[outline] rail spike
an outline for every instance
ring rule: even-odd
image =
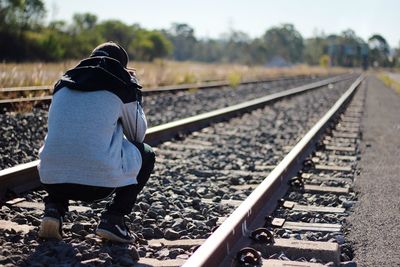
[[[272,233],[266,228],[260,227],[262,228],[258,228],[251,233],[250,238],[260,243],[267,244],[273,244],[274,242],[274,237]]]
[[[236,258],[239,266],[253,267],[260,266],[261,266],[262,262],[262,260],[261,253],[253,248],[249,247],[245,247],[238,252]]]

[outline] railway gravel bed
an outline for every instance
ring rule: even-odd
[[[239,85],[237,88],[227,87],[212,89],[182,91],[176,92],[167,92],[145,96],[144,101],[144,107],[148,122],[150,127],[217,109],[276,92],[323,79],[324,78],[307,77],[303,79],[276,81],[261,84]],[[4,169],[15,165],[32,161],[37,159],[39,149],[47,132],[47,111],[39,108],[33,108],[32,112],[20,113],[16,113],[10,112],[0,113],[0,120],[2,123],[0,127],[0,146],[3,148],[0,156],[0,169]]]
[[[151,240],[163,238],[168,240],[187,239],[206,239],[215,227],[235,209],[234,205],[224,205],[223,200],[243,200],[252,192],[251,188],[246,189],[240,186],[259,183],[284,156],[287,152],[318,119],[320,115],[327,111],[352,82],[348,80],[334,85],[276,102],[264,108],[228,121],[216,124],[177,140],[164,143],[156,147],[157,159],[155,171],[139,198],[133,212],[129,217],[128,224],[138,237],[135,250],[132,245],[123,245],[104,243],[92,233],[106,200],[90,205],[78,202],[71,205],[84,206],[84,210],[69,212],[65,219],[64,228],[64,240],[59,242],[41,240],[36,237],[41,214],[40,209],[7,205],[0,208],[0,219],[10,221],[25,227],[26,234],[12,230],[0,230],[0,264],[24,266],[61,265],[82,266],[132,266],[138,256],[163,260],[168,259],[187,259],[196,247],[152,245]],[[45,191],[38,190],[24,194],[25,201],[36,203],[41,202]],[[296,200],[316,202],[319,200],[298,194]],[[329,216],[321,218],[327,220]]]

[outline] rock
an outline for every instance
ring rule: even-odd
[[[176,258],[177,259],[187,260],[189,257],[189,255],[185,254],[179,254],[181,255],[177,255]]]
[[[165,239],[170,240],[175,240],[179,239],[181,235],[180,234],[180,233],[175,231],[171,229],[166,229],[166,232],[165,230],[164,235]]]
[[[138,205],[142,211],[147,211],[150,207],[150,205],[144,202],[139,202]]]
[[[211,227],[215,226],[218,220],[218,218],[216,217],[211,217],[207,220],[206,225],[210,227]]]
[[[180,218],[182,216],[180,212],[174,212],[170,214],[169,215],[173,218]]]
[[[30,221],[33,226],[40,226],[41,222],[41,220],[29,214],[27,215],[26,216],[29,221]]]
[[[287,261],[291,260],[283,253],[281,253],[278,257],[278,259],[286,261]]]
[[[0,211],[6,213],[8,213],[12,210],[10,208],[6,206],[2,206],[0,209]]]
[[[154,219],[144,219],[143,222],[144,227],[145,226],[149,226],[156,223],[156,220]]]
[[[212,202],[217,202],[217,203],[221,202],[222,198],[221,196],[216,196],[212,198]]]
[[[290,239],[294,239],[301,240],[301,237],[299,233],[293,233],[289,235],[290,237]]]
[[[157,211],[153,210],[148,210],[146,216],[147,214],[147,217],[154,219],[156,219],[158,215]]]
[[[157,239],[162,238],[164,237],[164,233],[163,233],[162,229],[161,229],[157,227],[155,227],[154,230],[154,238],[159,238]]]
[[[237,177],[232,177],[229,179],[229,183],[232,185],[239,185],[240,183],[240,179]]]
[[[80,223],[76,223],[72,225],[71,228],[71,232],[76,234],[80,234],[80,232],[84,230],[84,226]]]
[[[139,256],[141,257],[145,257],[146,255],[146,250],[143,248],[139,248],[137,251]]]
[[[335,238],[338,244],[341,245],[345,243],[345,239],[343,235],[336,235]]]
[[[189,191],[189,195],[192,197],[195,197],[200,198],[201,197],[197,192],[196,190],[192,189]]]
[[[1,265],[11,263],[11,261],[8,257],[2,256],[0,254],[0,264],[3,264]]]
[[[199,195],[203,195],[207,193],[208,193],[208,189],[205,187],[199,187],[197,190],[197,192]]]
[[[86,260],[82,261],[81,260],[81,264],[94,265],[100,265],[105,263],[105,261],[98,258],[93,258],[91,259]]]
[[[27,224],[27,219],[25,218],[19,217],[17,217],[12,220],[13,221],[17,223],[22,225]]]
[[[342,207],[345,208],[350,208],[354,205],[354,201],[344,200],[342,202]]]
[[[199,214],[193,214],[193,218],[196,220],[203,221],[205,220],[205,217],[203,215]]]
[[[185,250],[180,248],[172,248],[171,250],[170,248],[169,255],[168,254],[169,258],[174,259],[179,255],[183,254],[184,252],[185,254]]]
[[[169,257],[169,253],[170,253],[169,249],[165,248],[164,248],[160,250],[155,253],[157,258],[160,259],[164,259],[168,257]]]
[[[167,214],[164,218],[164,221],[172,221],[174,218],[171,216]]]
[[[147,239],[151,239],[154,238],[154,230],[151,228],[143,228],[142,231],[143,237]]]
[[[101,260],[106,260],[104,261],[111,260],[112,260],[112,257],[107,253],[106,253],[102,252],[104,253],[99,253],[99,255],[98,255]]]
[[[348,255],[344,254],[346,253],[341,253],[341,261],[343,262],[347,262],[351,260]]]

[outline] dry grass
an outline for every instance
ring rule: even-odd
[[[387,74],[383,73],[379,73],[378,76],[378,78],[382,80],[387,87],[393,88],[396,92],[400,94],[400,82],[397,81],[388,76]]]
[[[5,63],[0,63],[0,87],[10,87],[29,86],[48,85],[52,84],[69,68],[73,67],[76,62],[69,61],[71,62],[57,63],[25,63],[21,64]]]
[[[128,66],[136,69],[137,75],[144,87],[155,87],[165,85],[181,84],[217,80],[228,80],[234,84],[236,84],[244,79],[253,79],[271,77],[275,77],[285,75],[291,76],[296,75],[321,75],[331,73],[340,73],[347,70],[339,68],[330,68],[312,67],[304,65],[300,65],[290,68],[267,68],[260,66],[249,66],[234,64],[212,64],[193,62],[181,62],[162,60],[157,60],[151,63],[145,62],[131,62]],[[5,63],[0,63],[0,88],[4,87],[25,86],[49,85],[54,84],[64,72],[75,65],[78,61],[69,61],[61,63],[25,63],[21,64]]]

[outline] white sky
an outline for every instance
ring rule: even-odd
[[[349,28],[353,29],[357,35],[366,40],[374,33],[380,33],[392,47],[398,47],[400,42],[400,0],[273,0],[163,0],[49,0],[44,0],[48,13],[47,20],[59,19],[70,21],[74,13],[90,12],[98,16],[99,20],[112,19],[117,19],[129,24],[137,23],[147,29],[168,29],[175,22],[188,24],[195,29],[195,37],[205,37],[216,38],[231,28],[245,32],[253,38],[261,36],[268,28],[284,23],[292,23],[304,38],[313,36],[315,32],[334,33],[338,34],[342,31]]]

